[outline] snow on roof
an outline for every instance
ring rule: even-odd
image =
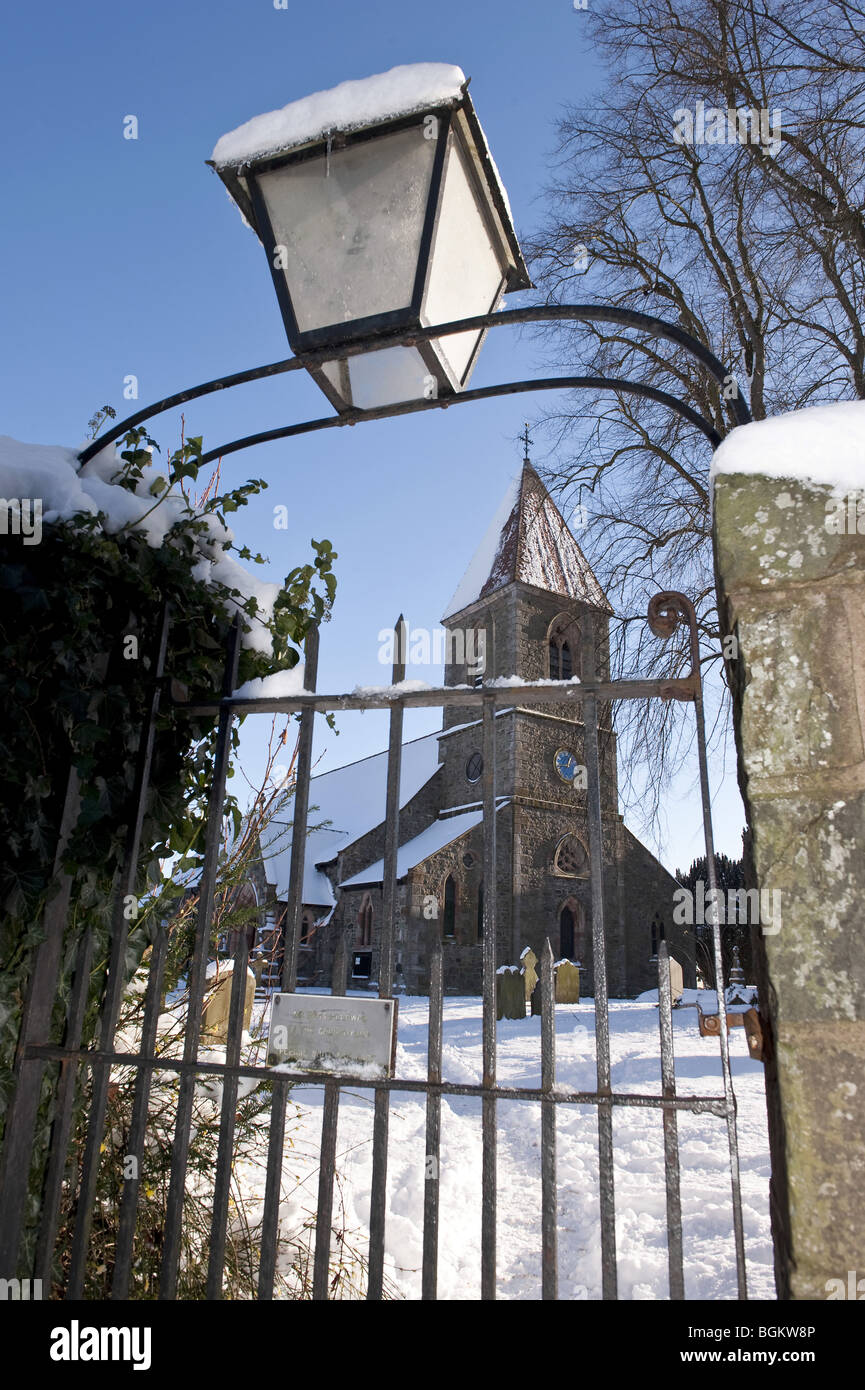
[[[81,468],[75,448],[27,443],[0,435],[0,498],[41,500],[43,525],[72,519],[75,515],[101,515],[103,532],[112,536],[124,528],[141,533],[149,546],[157,548],[166,543],[170,528],[180,519],[193,516],[181,494],[164,492],[158,500],[150,490],[153,482],[166,476],[154,465],[145,467],[133,493],[113,480],[123,465],[113,445],[107,446]],[[194,578],[209,584],[219,582],[240,591],[243,598],[255,597],[262,617],[270,616],[280,585],[263,582],[231,557],[224,547],[232,541],[234,535],[212,512],[200,516],[208,529],[193,542],[198,559],[192,571]],[[271,637],[263,622],[253,620],[243,636],[244,645],[266,654],[272,651]]]
[[[495,514],[459,585],[443,615],[443,620],[467,607],[480,596],[494,568],[501,549],[503,534],[518,504],[520,495],[520,479],[514,479],[509,485]]]
[[[314,826],[328,821],[330,825],[307,833],[304,878],[303,903],[331,906],[335,901],[329,878],[314,866],[334,859],[338,853],[385,820],[387,752],[383,752],[311,778],[308,823]],[[438,732],[403,744],[399,803],[401,808],[409,802],[434,774],[438,767]],[[267,881],[275,886],[278,899],[285,900],[288,893],[291,841],[291,826],[278,813],[261,836]],[[287,810],[291,814],[290,796]]]
[[[525,463],[520,479],[511,483],[484,537],[443,616],[444,621],[481,599],[513,582],[520,582],[566,597],[579,599],[610,614],[612,609],[588,563],[543,483],[529,463]]]
[[[744,473],[803,480],[847,490],[862,489],[865,485],[865,402],[857,401],[810,407],[737,427],[724,440],[715,452],[711,468],[712,479],[721,474]]]
[[[306,842],[302,896],[302,903],[330,909],[337,903],[332,886],[326,874],[315,867],[318,862],[325,862],[334,857],[347,841],[343,833],[325,828],[308,831]],[[285,901],[288,896],[292,834],[291,826],[285,822],[273,819],[261,833],[260,842],[264,861],[265,875],[268,883],[275,887],[277,900]],[[312,812],[309,819],[319,820],[318,812]]]
[[[379,123],[460,100],[466,80],[460,67],[439,63],[417,63],[397,66],[382,74],[343,82],[335,87],[291,102],[283,108],[256,116],[220,138],[213,151],[212,160],[219,167],[234,165],[275,154],[313,142],[332,131],[346,131]]]
[[[480,823],[483,818],[482,810],[437,820],[418,835],[398,848],[397,857],[397,879],[403,878],[408,871],[460,837]],[[366,884],[382,882],[384,874],[384,860],[380,859],[365,869],[340,883],[341,888],[359,886]]]

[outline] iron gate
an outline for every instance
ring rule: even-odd
[[[259,1300],[273,1298],[287,1102],[293,1084],[324,1085],[312,1296],[327,1300],[340,1091],[346,1087],[375,1091],[367,1298],[383,1297],[390,1092],[425,1095],[427,1176],[424,1194],[422,1298],[436,1299],[439,1219],[438,1167],[442,1096],[478,1097],[482,1113],[481,1298],[496,1297],[496,1119],[499,1102],[540,1101],[542,1121],[541,1202],[542,1295],[546,1300],[558,1297],[556,1111],[558,1105],[591,1105],[597,1112],[602,1297],[617,1298],[613,1118],[617,1106],[657,1110],[662,1115],[670,1298],[684,1299],[684,1284],[677,1117],[680,1112],[712,1114],[726,1123],[738,1297],[747,1298],[736,1120],[726,1027],[718,1030],[723,1095],[681,1095],[676,1091],[669,960],[665,942],[659,948],[660,1093],[647,1095],[613,1091],[611,1080],[604,911],[598,702],[671,697],[694,705],[709,891],[716,888],[697,628],[693,604],[681,594],[666,591],[652,599],[647,618],[654,635],[668,639],[682,622],[688,625],[691,670],[687,676],[664,680],[596,681],[591,640],[584,636],[583,682],[407,690],[404,664],[394,666],[392,688],[376,694],[328,695],[316,692],[318,630],[307,637],[305,692],[281,699],[234,699],[241,631],[235,622],[224,671],[222,698],[208,705],[185,706],[190,714],[217,716],[217,736],[182,1059],[156,1055],[157,1027],[166,960],[167,931],[160,928],[153,943],[139,1051],[115,1051],[128,930],[123,903],[135,884],[141,832],[164,670],[170,614],[164,613],[149,715],[142,733],[125,865],[113,909],[110,957],[95,1048],[81,1043],[90,965],[89,937],[81,941],[62,1047],[50,1042],[51,1017],[64,940],[64,889],[50,903],[24,1012],[0,1173],[0,1272],[56,1283],[54,1257],[75,1098],[81,1068],[92,1073],[86,1140],[77,1185],[77,1213],[63,1294],[77,1300],[84,1292],[99,1165],[105,1133],[112,1067],[134,1067],[136,1078],[128,1149],[136,1174],[125,1179],[116,1238],[112,1298],[130,1296],[140,1179],[153,1074],[177,1073],[179,1085],[160,1273],[159,1298],[176,1298],[196,1077],[216,1075],[223,1085],[207,1271],[207,1298],[222,1298],[239,1078],[271,1081],[272,1093],[258,1284]],[[480,712],[483,736],[483,1072],[480,1084],[457,1084],[442,1079],[443,976],[441,942],[431,958],[427,1079],[332,1077],[245,1065],[240,1062],[248,940],[238,932],[224,1064],[199,1057],[202,1011],[233,720],[239,713],[301,714],[287,912],[284,919],[282,990],[296,989],[315,713],[376,708],[390,710],[379,997],[393,997],[399,800],[404,709],[462,705]],[[496,1077],[496,709],[513,705],[575,704],[582,712],[587,781],[595,998],[596,1090],[571,1092],[556,1085],[553,964],[548,942],[541,959],[541,1087],[501,1086]],[[23,1232],[32,1149],[42,1091],[51,1065],[57,1063],[52,1134],[34,1256],[22,1267]],[[718,1000],[724,999],[720,928],[711,924]],[[71,774],[63,819],[68,829],[77,816],[78,786]]]

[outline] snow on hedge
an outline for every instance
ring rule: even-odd
[[[761,474],[774,477],[796,479],[829,486],[845,491],[865,488],[865,402],[857,401],[812,407],[744,425],[733,430],[715,452],[711,468],[711,479],[721,474]]]
[[[40,501],[43,526],[83,515],[97,516],[106,535],[117,535],[124,530],[142,535],[150,547],[157,548],[168,542],[170,529],[175,523],[198,516],[206,524],[206,533],[192,537],[196,558],[192,571],[193,578],[209,585],[222,584],[241,593],[240,603],[254,597],[261,622],[252,621],[243,638],[243,645],[266,655],[272,652],[271,636],[265,624],[271,616],[280,585],[262,581],[230,556],[227,549],[234,535],[214,514],[192,512],[180,492],[164,492],[158,497],[149,490],[158,478],[165,482],[165,475],[156,465],[145,466],[133,492],[114,480],[124,465],[111,444],[81,468],[75,448],[26,443],[0,435],[0,499]]]
[[[280,109],[256,116],[220,138],[213,151],[212,160],[219,167],[231,166],[270,155],[317,140],[330,131],[345,131],[400,117],[460,99],[466,78],[459,67],[438,63],[418,63],[398,66],[384,73],[362,79],[346,81],[331,89],[315,93],[290,103]]]
[[[296,695],[311,694],[304,687],[305,665],[301,663],[292,668],[278,671],[268,676],[252,678],[241,685],[232,694],[232,699],[289,699]]]

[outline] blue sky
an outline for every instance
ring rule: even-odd
[[[148,0],[147,5],[48,2],[7,13],[4,73],[0,99],[7,150],[7,215],[0,229],[4,274],[0,431],[31,442],[78,444],[94,409],[110,402],[121,415],[184,386],[289,355],[262,249],[205,163],[218,137],[252,116],[319,89],[410,61],[457,63],[472,79],[472,95],[509,193],[519,233],[528,233],[540,219],[556,141],[555,122],[565,103],[590,93],[600,78],[582,14],[567,0],[522,4],[509,0],[441,0],[430,6],[391,0],[275,8],[273,0]],[[308,557],[310,537],[328,536],[337,550],[338,598],[332,622],[323,629],[320,689],[382,682],[378,633],[403,611],[412,626],[434,628],[520,461],[519,433],[538,403],[525,396],[268,445],[227,459],[222,476],[229,486],[260,475],[271,485],[236,522],[237,538],[271,557],[269,577],[278,579]],[[314,384],[296,374],[209,398],[186,408],[186,433],[203,434],[206,449],[249,432],[331,413]],[[473,385],[541,374],[544,364],[538,344],[504,328],[488,337]],[[338,739],[322,730],[320,770],[378,750],[387,742],[384,715],[343,716]],[[701,851],[698,804],[684,778],[670,802],[664,862],[683,865]],[[717,847],[739,856],[742,815],[733,781],[715,766]],[[164,452],[179,442],[180,414],[166,414],[150,425]],[[243,739],[253,780],[261,767],[261,737],[246,724]],[[409,736],[436,726],[434,713],[407,717]],[[288,506],[289,529],[273,530],[273,508]],[[138,377],[139,402],[123,401],[123,382]],[[138,119],[138,140],[123,139],[124,117]],[[414,668],[409,675],[435,679],[430,669]],[[535,461],[547,461],[540,433]]]

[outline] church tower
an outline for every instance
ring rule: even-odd
[[[444,685],[477,684],[514,675],[527,682],[551,679],[609,679],[609,622],[613,609],[550,494],[526,456],[519,479],[510,486],[441,621],[450,635]],[[497,957],[514,962],[527,944],[538,954],[548,935],[555,956],[581,960],[588,992],[592,991],[591,898],[584,736],[581,704],[565,703],[531,708],[515,705],[499,712],[496,723],[499,875]],[[624,990],[625,956],[619,876],[621,818],[618,813],[616,751],[609,704],[599,705],[599,718],[608,964],[611,991]],[[478,805],[482,797],[481,723],[456,706],[446,710],[440,744],[445,809]]]

